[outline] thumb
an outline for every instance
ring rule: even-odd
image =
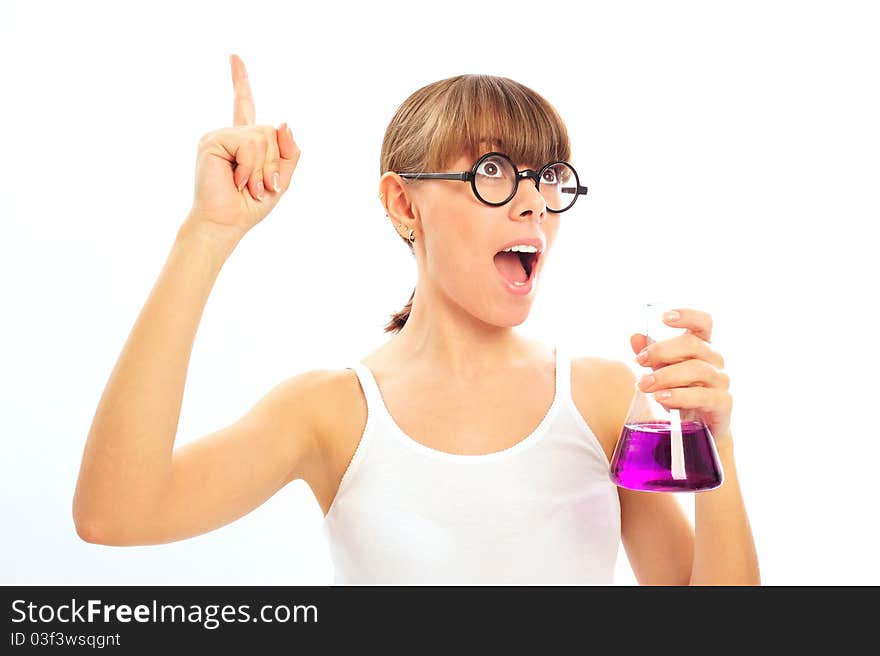
[[[638,354],[644,347],[648,345],[648,341],[646,336],[643,334],[638,333],[631,335],[630,340],[634,353]]]
[[[285,121],[276,130],[276,135],[279,148],[279,163],[280,181],[282,189],[287,189],[300,156],[300,150],[293,138],[289,128]]]

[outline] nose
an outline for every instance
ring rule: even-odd
[[[526,218],[533,215],[537,217],[537,222],[541,223],[546,217],[547,208],[545,199],[539,191],[537,183],[537,173],[529,169],[519,172],[519,185],[514,200],[516,206],[514,211],[522,218]]]

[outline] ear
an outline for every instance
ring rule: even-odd
[[[415,219],[412,206],[411,191],[401,177],[393,172],[387,172],[382,175],[379,185],[379,197],[384,207],[386,215],[396,224],[403,223],[409,227],[414,227],[413,223]]]

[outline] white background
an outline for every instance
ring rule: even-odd
[[[237,522],[196,538],[161,546],[121,548],[87,544],[76,536],[70,509],[83,446],[104,385],[192,201],[196,145],[202,133],[232,124],[232,92],[228,56],[237,52],[248,67],[260,125],[288,121],[303,152],[290,190],[271,215],[245,237],[221,271],[203,316],[191,358],[177,440],[178,446],[234,421],[279,381],[306,369],[346,367],[383,343],[382,324],[407,301],[415,280],[415,263],[388,223],[376,197],[381,139],[398,104],[424,84],[465,72],[511,76],[554,103],[571,129],[574,163],[591,192],[565,218],[524,333],[549,341],[564,337],[581,353],[633,361],[628,335],[639,330],[641,305],[654,296],[713,314],[713,347],[724,356],[731,383],[737,466],[766,584],[880,584],[876,470],[880,457],[876,410],[878,157],[877,21],[868,2],[606,3],[444,2],[306,3],[17,3],[6,8],[0,30],[3,230],[0,234],[0,429],[3,538],[0,542],[0,584],[326,584],[333,578],[318,506],[304,481],[296,481]],[[616,583],[635,581],[621,550]],[[693,496],[677,497],[692,512]]]

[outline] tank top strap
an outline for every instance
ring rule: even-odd
[[[357,374],[366,399],[369,415],[379,412],[385,407],[376,381],[368,367],[359,361],[355,361],[349,368],[353,369]]]

